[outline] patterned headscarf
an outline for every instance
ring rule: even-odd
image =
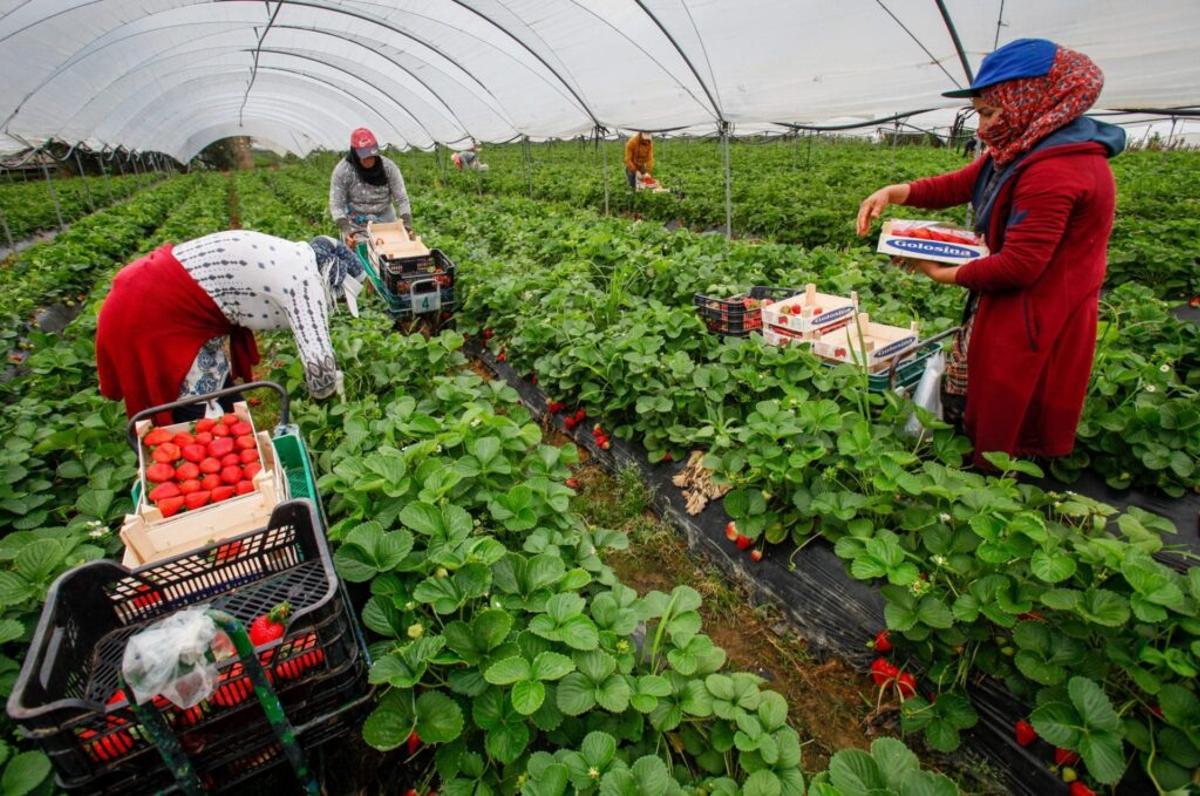
[[[1030,149],[1048,135],[1083,115],[1097,100],[1104,83],[1104,76],[1099,67],[1086,55],[1060,46],[1049,72],[1043,76],[1010,80],[981,89],[980,99],[1003,110],[987,131],[979,136],[987,146],[997,166],[1003,166]]]
[[[359,291],[351,289],[347,292],[346,285],[347,276],[356,283],[361,283],[364,273],[363,267],[357,256],[345,245],[328,236],[319,236],[308,242],[315,255],[318,269],[325,279],[326,289],[333,305],[338,297],[345,298],[352,314],[357,315],[357,307],[353,297]]]

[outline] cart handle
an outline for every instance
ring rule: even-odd
[[[133,416],[127,424],[127,440],[134,451],[138,451],[139,441],[136,431],[136,426],[139,421],[159,413],[213,400],[251,390],[266,388],[274,389],[280,396],[280,426],[288,426],[290,416],[290,401],[287,391],[277,383],[265,381],[257,381],[244,384],[236,385],[213,392],[197,396],[193,396],[173,402],[144,409]]]
[[[931,344],[940,342],[961,331],[961,327],[957,326],[946,330],[934,336],[918,342],[908,348],[901,351],[894,355],[888,370],[888,386],[894,385],[895,373],[899,363],[902,358],[912,352],[925,347]]]

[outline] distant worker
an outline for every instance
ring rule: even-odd
[[[858,216],[858,233],[865,236],[872,222],[891,203],[937,210],[972,202],[976,231],[985,235],[991,255],[957,266],[912,259],[912,266],[939,283],[960,285],[969,291],[963,325],[949,358],[946,377],[947,406],[965,400],[964,427],[974,446],[976,465],[987,466],[981,454],[991,451],[1022,457],[1059,457],[1071,454],[1091,372],[1097,333],[1098,307],[1115,207],[1115,183],[1108,159],[1122,152],[1126,141],[1123,129],[1083,116],[1098,98],[1104,81],[1100,68],[1086,56],[1043,39],[1019,39],[986,56],[971,87],[944,95],[970,98],[979,115],[978,136],[986,148],[984,155],[958,171],[879,189],[862,202]]]
[[[636,190],[638,183],[646,177],[652,176],[654,163],[652,135],[648,132],[642,131],[630,137],[625,146],[624,160],[628,184],[631,189]]]
[[[480,156],[481,149],[481,145],[477,142],[473,140],[470,148],[461,152],[457,152],[452,155],[452,160],[459,170],[465,169],[477,171],[489,171],[488,165],[483,163]]]
[[[353,237],[365,233],[367,222],[394,222],[399,217],[410,234],[413,228],[410,202],[401,172],[394,162],[381,155],[375,136],[366,128],[358,128],[351,135],[351,147],[345,158],[339,161],[332,173],[330,184],[329,210],[344,240],[349,241]]]
[[[329,317],[339,298],[344,298],[352,315],[358,315],[355,299],[363,274],[362,265],[351,251],[328,236],[300,243],[244,229],[214,233],[178,245],[166,244],[119,270],[99,312],[96,336],[96,358],[101,395],[124,403],[128,417],[145,409],[232,387],[236,378],[253,381],[252,366],[260,361],[253,331],[290,329],[295,339],[310,395],[320,400],[337,392],[341,381],[329,333]],[[156,423],[182,422],[229,409],[233,401],[225,400],[222,407],[197,404],[175,411],[173,417],[156,418]],[[148,316],[150,306],[162,309]]]

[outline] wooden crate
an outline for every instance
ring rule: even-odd
[[[382,260],[405,259],[430,256],[430,250],[424,244],[419,235],[410,237],[402,221],[395,222],[368,222],[367,228],[369,257],[373,265],[380,269]]]
[[[848,297],[817,293],[815,285],[810,283],[800,295],[771,303],[761,308],[764,338],[767,338],[766,329],[774,332],[767,341],[771,344],[780,339],[810,341],[818,339],[823,335],[846,324],[853,316],[858,304],[857,294],[853,293]]]
[[[286,484],[276,460],[269,433],[253,431],[262,467],[252,480],[254,491],[196,509],[186,510],[165,519],[158,508],[148,501],[148,485],[145,480],[146,448],[140,441],[154,427],[150,419],[138,422],[135,430],[139,441],[139,473],[142,489],[133,514],[126,515],[120,534],[126,548],[123,563],[127,566],[142,566],[266,526],[274,506],[287,499]],[[242,401],[233,406],[233,413],[253,426],[253,421],[247,405]],[[163,427],[172,432],[189,432],[195,423],[187,422]]]
[[[868,313],[859,313],[856,319],[812,342],[813,352],[818,356],[833,361],[864,366],[871,372],[878,372],[887,368],[895,355],[916,345],[918,338],[918,326],[915,321],[907,328],[871,322]]]

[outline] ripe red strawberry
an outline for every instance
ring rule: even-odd
[[[673,461],[672,455],[670,451],[666,451],[661,461],[669,463]]]
[[[247,435],[242,436],[238,436],[235,441],[235,449],[240,451],[256,448],[256,443],[253,436]]]
[[[763,557],[763,553],[761,549],[756,548],[749,554],[750,560],[756,563],[761,561]]]
[[[219,459],[215,457],[209,456],[201,461],[199,465],[201,472],[206,474],[217,473],[221,470],[222,466]]]
[[[418,750],[421,744],[421,740],[417,732],[413,731],[407,739],[407,749],[410,756]]]
[[[195,434],[195,444],[201,445],[206,447],[214,438],[212,433],[207,431]]]
[[[179,432],[172,438],[171,442],[175,445],[182,449],[183,448],[194,443],[194,439],[193,435],[185,432]]]
[[[214,473],[207,474],[201,479],[200,484],[202,490],[210,491],[222,485],[219,474]]]
[[[888,630],[881,630],[875,637],[871,645],[878,653],[887,653],[893,650],[893,646],[890,640],[890,635]]]
[[[251,435],[253,432],[253,427],[250,423],[243,421],[236,423],[231,427],[231,431],[234,436],[239,437]]]
[[[1190,307],[1195,308],[1200,308],[1200,294],[1191,298],[1188,303]]]
[[[194,429],[195,433],[210,432],[217,423],[216,419],[208,418],[202,418],[196,422]]]
[[[201,491],[201,485],[199,480],[195,479],[190,479],[179,482],[179,490],[182,495],[189,495]]]
[[[148,447],[156,446],[168,442],[173,438],[174,434],[170,431],[164,428],[154,428],[144,436],[142,442]]]
[[[221,423],[227,426],[232,426],[242,421],[235,413],[226,413],[220,420]]]
[[[735,541],[737,549],[743,551],[748,549],[753,545],[753,541],[749,536],[739,535]]]
[[[240,480],[235,486],[235,494],[240,495],[249,493],[254,491],[254,485],[251,481],[245,480]]]
[[[151,502],[157,503],[162,500],[176,497],[180,495],[181,491],[179,487],[176,483],[168,481],[160,484],[150,491],[148,496]]]
[[[214,440],[208,447],[208,456],[220,459],[234,450],[235,443],[233,439],[228,437],[221,437]]]
[[[253,481],[255,476],[262,468],[261,463],[256,461],[245,465],[243,468],[243,474],[245,479]]]
[[[1069,796],[1096,796],[1095,792],[1082,782],[1078,781],[1070,783],[1069,790]]]
[[[881,686],[888,684],[894,680],[899,673],[899,669],[886,658],[880,657],[874,660],[870,669],[872,678],[876,685]]]
[[[537,375],[535,374],[531,374],[530,380],[532,385],[536,386],[538,382],[537,379]]]
[[[209,503],[211,496],[211,492],[207,490],[198,490],[185,494],[185,504],[188,509],[198,509]]]
[[[251,624],[248,632],[250,640],[256,647],[270,643],[283,637],[285,630],[285,622],[289,615],[291,610],[290,604],[286,601],[278,604],[269,612],[256,617]]]
[[[1080,757],[1076,752],[1058,747],[1055,748],[1054,755],[1055,764],[1060,766],[1067,765],[1073,765],[1079,761]]]
[[[170,464],[164,463],[154,463],[146,468],[146,479],[154,483],[163,483],[174,480],[175,476],[175,469]]]
[[[1163,717],[1163,713],[1160,705],[1155,705],[1150,708],[1150,712],[1160,719],[1164,718]]]
[[[579,483],[577,479],[572,477],[565,480],[565,485],[572,490],[577,490],[579,487]]]
[[[214,439],[227,438],[231,436],[231,431],[229,426],[219,423],[212,427],[211,434]]]
[[[490,340],[493,336],[494,333],[492,329],[488,328],[484,328],[482,336],[484,340]]]
[[[916,682],[914,676],[908,672],[901,672],[898,676],[897,683],[900,693],[903,698],[909,698],[915,695],[916,691]]]
[[[501,350],[496,357],[496,361],[503,364],[506,360],[506,354],[504,350]]]
[[[180,458],[181,449],[173,443],[167,442],[156,446],[152,453],[152,459],[157,462],[172,464]]]
[[[406,791],[405,796],[420,796],[419,792],[414,788],[410,788]]]
[[[230,485],[222,485],[211,490],[211,502],[216,503],[226,500],[233,496],[234,492],[234,487]]]
[[[233,485],[242,480],[242,472],[240,467],[236,465],[230,465],[224,467],[221,471],[220,476],[223,483]]]
[[[239,466],[241,462],[240,452],[232,452],[222,457],[220,461],[223,469],[233,466]]]
[[[585,409],[581,407],[576,412],[573,417],[576,423],[582,422],[587,417],[587,413]]]
[[[1018,744],[1023,747],[1027,747],[1037,740],[1038,736],[1035,730],[1031,724],[1023,719],[1016,721],[1014,728],[1014,735]]]
[[[175,478],[180,481],[185,481],[200,478],[200,470],[198,464],[188,461],[176,467]]]
[[[564,420],[564,426],[566,430],[573,430],[577,424],[573,417],[569,417]]]
[[[252,449],[243,450],[240,455],[240,462],[243,464],[248,464],[252,462],[257,462],[259,459],[259,454],[256,448],[250,448]]]
[[[180,456],[189,462],[198,464],[206,458],[207,452],[206,446],[198,443],[194,443],[182,447]]]
[[[610,441],[606,438],[600,443],[600,447],[605,450],[609,450],[611,447]]]
[[[177,513],[183,508],[185,501],[183,496],[166,498],[156,502],[156,505],[164,518],[170,517]]]
[[[734,542],[738,539],[739,533],[736,528],[736,524],[733,520],[727,523],[725,530],[725,536],[729,541]]]

